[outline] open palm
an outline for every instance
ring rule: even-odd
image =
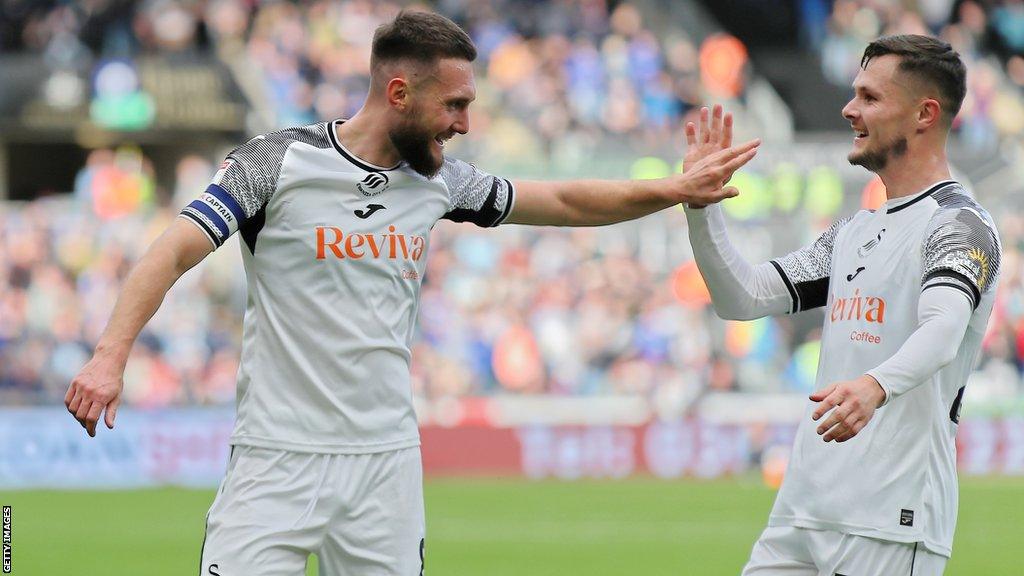
[[[706,107],[701,108],[700,113],[699,126],[691,122],[687,123],[685,130],[687,146],[683,161],[683,169],[684,173],[699,166],[706,159],[713,154],[731,147],[733,135],[733,118],[731,113],[725,113],[722,105],[715,105],[711,111]],[[704,205],[695,205],[691,203],[690,208],[702,208]],[[721,185],[728,182],[728,177]]]

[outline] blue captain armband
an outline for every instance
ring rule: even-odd
[[[181,215],[188,218],[194,222],[208,235],[215,246],[219,247],[234,233],[238,231],[240,224],[245,221],[245,214],[238,202],[225,190],[217,184],[211,184],[203,194],[183,209]]]

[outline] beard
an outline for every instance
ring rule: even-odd
[[[439,171],[443,163],[444,157],[436,158],[432,152],[432,144],[435,136],[429,133],[423,128],[410,121],[406,121],[389,131],[389,139],[402,158],[413,170],[427,178],[433,178]],[[415,113],[411,111],[410,116],[415,117]]]
[[[859,165],[872,172],[876,173],[885,168],[890,158],[898,158],[902,156],[907,152],[908,144],[906,137],[898,137],[888,143],[880,146],[876,149],[866,149],[860,152],[854,151],[849,154],[848,160],[851,165]]]

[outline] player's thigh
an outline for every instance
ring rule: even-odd
[[[836,552],[832,560],[822,567],[821,576],[923,576],[941,576],[944,571],[947,559],[940,555],[929,552],[921,544],[893,542],[852,535],[845,535],[843,543]]]
[[[742,576],[818,576],[818,571],[807,549],[806,531],[798,528],[786,527],[767,527],[753,547],[750,558],[742,572]]]
[[[420,449],[416,447],[387,453],[348,457],[349,480],[362,487],[346,498],[350,502],[340,510],[331,524],[318,555],[321,576],[418,576],[423,573],[425,548],[425,527]]]
[[[317,526],[308,526],[304,521],[311,499],[315,499],[316,456],[242,446],[234,449],[226,473],[207,517],[205,538],[202,546],[200,576],[300,576],[304,574],[307,556],[318,546]]]

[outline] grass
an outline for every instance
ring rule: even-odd
[[[711,481],[662,481],[651,479],[576,482],[466,479],[429,480],[426,486],[427,526],[427,575],[566,575],[737,575],[765,521],[775,494],[750,478]],[[40,491],[0,492],[0,503],[13,506],[13,573],[27,575],[161,575],[196,574],[205,514],[214,494],[210,490],[161,489],[130,491]],[[1024,537],[1018,503],[1024,500],[1024,478],[975,478],[962,480],[960,518],[954,555],[945,574],[949,576],[1020,574],[1016,551]],[[308,572],[316,575],[315,560]]]

